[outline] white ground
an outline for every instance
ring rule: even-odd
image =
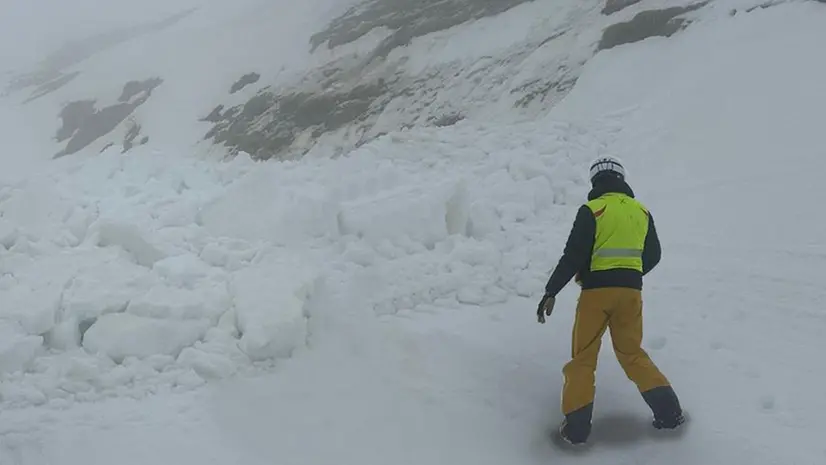
[[[818,58],[826,41],[826,6],[802,1],[730,17],[731,2],[719,1],[704,12],[705,19],[672,39],[654,39],[596,56],[569,97],[543,120],[511,127],[467,122],[447,129],[393,134],[338,160],[309,159],[299,163],[255,165],[243,159],[220,165],[148,150],[123,156],[114,151],[93,159],[70,157],[0,180],[0,464],[360,464],[602,463],[633,464],[821,464],[826,460],[822,357],[826,293],[821,277],[826,265],[826,224],[819,213],[826,160],[822,135],[826,65]],[[560,370],[568,356],[576,288],[568,286],[547,325],[536,324],[534,309],[587,187],[583,181],[588,161],[601,153],[615,153],[625,160],[639,198],[653,210],[664,247],[663,264],[646,280],[646,346],[673,383],[692,418],[684,436],[675,441],[650,438],[647,408],[615,362],[606,336],[597,383],[594,448],[575,458],[551,445],[546,437],[559,421]]]

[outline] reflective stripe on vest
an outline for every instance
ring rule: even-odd
[[[608,193],[586,204],[594,214],[596,222],[596,228],[594,248],[592,253],[590,271],[599,271],[622,268],[642,271],[642,253],[646,236],[648,231],[648,213],[646,209],[640,202],[629,196],[618,193]]]
[[[612,258],[616,257],[629,258],[642,258],[642,250],[636,249],[617,249],[601,248],[603,249],[596,250],[593,254],[599,257]]]

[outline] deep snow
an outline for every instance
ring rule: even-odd
[[[826,261],[826,225],[815,212],[826,195],[819,173],[826,161],[821,136],[826,66],[817,58],[826,39],[826,7],[815,2],[796,2],[730,15],[731,8],[747,3],[719,1],[702,10],[703,20],[671,39],[654,39],[600,53],[586,65],[575,89],[542,120],[508,126],[467,121],[448,128],[392,133],[339,159],[309,158],[299,162],[255,164],[243,157],[219,164],[140,147],[126,157],[114,149],[94,158],[64,158],[0,181],[0,463],[24,464],[395,463],[697,463],[818,464],[826,460],[819,417],[824,408],[820,352],[826,294],[819,277]],[[684,436],[675,441],[650,438],[646,407],[604,345],[598,377],[593,451],[574,458],[551,446],[546,437],[559,421],[560,370],[568,356],[576,288],[568,286],[547,325],[536,325],[534,308],[584,195],[587,162],[604,152],[622,156],[637,194],[653,211],[664,247],[663,264],[646,280],[646,346],[674,384],[692,418]]]

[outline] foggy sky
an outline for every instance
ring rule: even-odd
[[[0,72],[5,72],[15,68],[36,62],[56,49],[67,40],[80,39],[96,33],[149,21],[154,21],[194,6],[212,3],[229,2],[233,0],[0,0]]]

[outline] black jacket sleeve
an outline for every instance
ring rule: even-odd
[[[655,268],[661,259],[661,246],[655,226],[653,218],[649,211],[649,228],[645,239],[642,257],[643,267],[643,276]]]
[[[568,238],[563,254],[545,287],[546,295],[556,296],[568,283],[587,263],[590,257],[593,246],[596,228],[596,221],[591,210],[583,204],[578,211]]]

